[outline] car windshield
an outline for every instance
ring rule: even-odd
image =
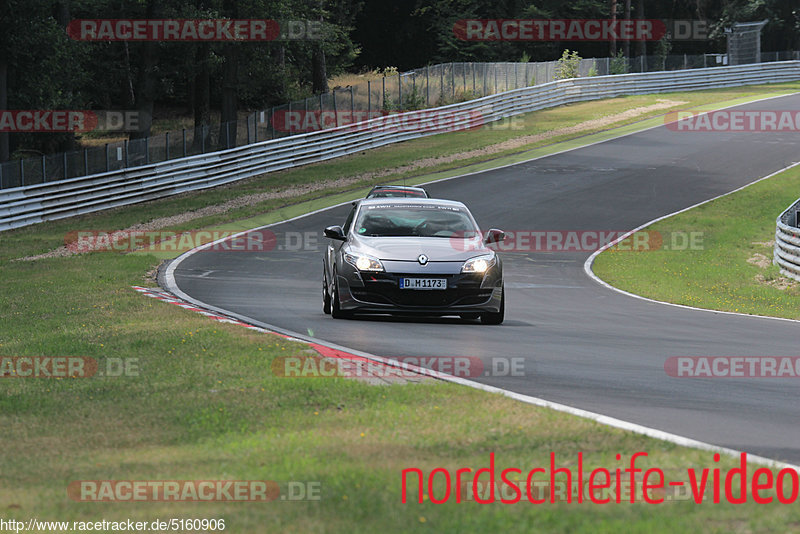
[[[358,235],[370,237],[431,237],[454,238],[471,238],[477,235],[478,231],[470,217],[463,209],[456,206],[445,206],[433,205],[429,206],[415,205],[373,205],[362,208],[355,226],[355,230]]]

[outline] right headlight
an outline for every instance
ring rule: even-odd
[[[463,265],[461,271],[463,273],[484,273],[497,262],[494,254],[487,254],[468,259]]]
[[[370,271],[375,272],[384,270],[382,263],[377,259],[366,255],[345,253],[344,258],[346,261],[361,271]]]

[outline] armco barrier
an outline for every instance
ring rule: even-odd
[[[444,107],[403,113],[403,128],[390,127],[396,118],[385,116],[360,123],[258,143],[222,151],[51,183],[1,190],[0,195],[0,231],[165,197],[180,193],[208,188],[274,171],[326,160],[390,144],[453,130],[470,128],[511,116],[569,103],[627,95],[693,90],[796,80],[800,79],[800,60],[729,67],[568,79],[514,90]],[[426,120],[433,113],[449,118],[433,127]]]
[[[800,281],[800,227],[800,223],[798,213],[800,209],[800,200],[798,200],[778,217],[776,224],[776,229],[774,253],[774,263],[780,267],[781,273],[794,279]]]

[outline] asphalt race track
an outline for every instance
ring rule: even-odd
[[[197,300],[263,322],[328,341],[381,356],[478,356],[490,366],[493,358],[524,358],[524,376],[482,376],[477,381],[719,445],[800,464],[799,379],[672,379],[664,370],[665,359],[674,356],[800,356],[800,323],[696,311],[644,301],[609,290],[588,277],[582,268],[590,252],[516,252],[504,254],[506,281],[506,321],[500,327],[449,319],[395,319],[333,320],[321,311],[322,228],[343,222],[350,206],[342,206],[270,228],[280,237],[285,232],[315,232],[319,250],[251,252],[200,252],[185,259],[174,272],[179,289]],[[651,220],[737,188],[800,160],[797,133],[711,133],[677,132],[662,127],[518,165],[425,186],[433,196],[463,201],[469,206],[482,228],[496,227],[506,230],[629,230]],[[800,94],[744,105],[739,109],[800,109]]]

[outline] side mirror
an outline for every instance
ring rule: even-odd
[[[324,232],[324,236],[328,238],[336,240],[345,241],[346,237],[341,226],[336,225],[325,228]]]
[[[484,241],[484,243],[488,245],[488,244],[499,243],[505,240],[507,236],[502,230],[496,229],[491,229],[487,231]]]

